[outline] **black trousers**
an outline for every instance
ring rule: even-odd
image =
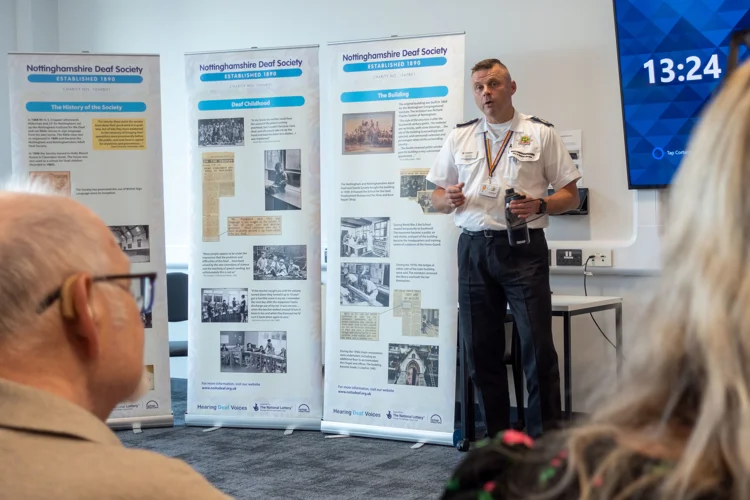
[[[553,343],[551,327],[551,294],[549,280],[548,248],[543,229],[530,230],[531,240],[529,244],[515,247],[510,246],[506,232],[461,233],[458,246],[459,290],[459,326],[468,360],[469,371],[477,390],[480,407],[485,419],[488,435],[493,436],[510,427],[510,407],[507,370],[504,360],[505,350],[504,320],[508,303],[520,336],[521,350],[528,394],[528,410],[526,414],[526,431],[533,437],[558,426],[561,419],[561,401],[558,357]],[[523,395],[517,395],[518,404],[523,404]]]

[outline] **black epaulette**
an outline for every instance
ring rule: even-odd
[[[460,124],[456,125],[457,128],[460,128],[468,126],[473,124],[479,121],[479,118]]]
[[[531,116],[530,119],[531,120],[535,122],[540,123],[549,127],[553,127],[555,126],[551,123],[545,120],[535,116]]]

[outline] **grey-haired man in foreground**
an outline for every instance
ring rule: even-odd
[[[129,259],[120,249],[107,226],[90,210],[66,197],[39,193],[2,191],[0,198],[0,379],[0,497],[19,498],[91,499],[96,498],[141,499],[228,498],[183,462],[146,451],[125,448],[105,423],[113,408],[122,401],[137,400],[149,389],[144,363],[144,330],[140,316],[152,306],[154,274],[131,275]]]

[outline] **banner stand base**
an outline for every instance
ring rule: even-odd
[[[167,415],[144,417],[138,417],[116,418],[107,420],[106,424],[113,430],[132,429],[139,426],[141,429],[146,428],[174,427],[174,418],[172,413]]]
[[[267,429],[290,430],[300,430],[321,431],[321,422],[320,418],[301,418],[297,419],[293,418],[269,418],[265,419],[259,418],[249,418],[226,416],[191,414],[185,413],[185,426],[224,427],[248,428]]]
[[[322,421],[320,426],[322,433],[337,434],[360,437],[395,440],[402,441],[451,446],[453,448],[453,433],[437,432],[412,429],[404,429],[389,427],[385,427],[327,421]]]

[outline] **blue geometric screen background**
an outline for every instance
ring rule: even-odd
[[[625,128],[629,185],[631,189],[664,187],[670,183],[686,151],[689,138],[702,110],[726,74],[730,39],[733,32],[750,28],[750,0],[614,0]],[[663,73],[662,59],[673,60],[674,81],[663,83],[660,78],[669,78],[669,73]],[[721,73],[718,79],[704,71],[716,53]],[[702,76],[701,80],[688,81],[687,76],[696,64],[689,61],[689,57],[698,57],[701,61],[699,69],[693,74]],[[655,83],[650,82],[649,70],[643,65],[653,58]],[[740,60],[745,58],[747,51],[740,50]]]

